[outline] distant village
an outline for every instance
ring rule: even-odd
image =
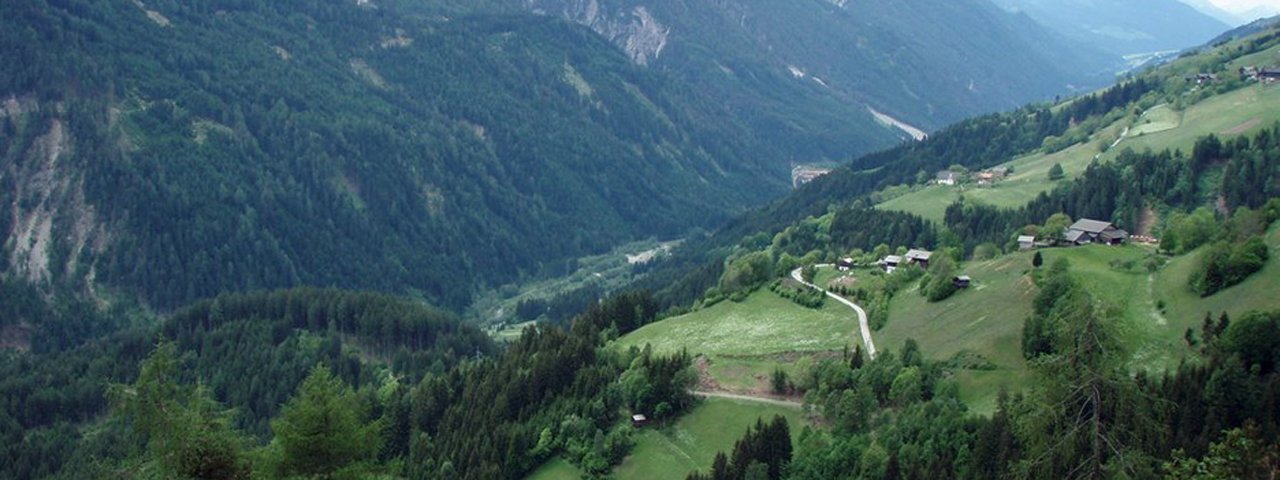
[[[1059,238],[1040,238],[1026,234],[1016,238],[1019,250],[1029,250],[1052,247],[1074,247],[1094,244],[1111,245],[1122,245],[1130,240],[1131,234],[1109,222],[1085,218],[1078,220],[1065,230]],[[922,249],[913,248],[900,255],[893,254],[887,255],[879,260],[875,265],[886,273],[892,273],[901,266],[914,265],[927,270],[934,252]],[[858,266],[854,258],[846,257],[838,260],[836,266],[839,271],[848,271]],[[952,281],[957,288],[968,288],[973,280],[964,274],[953,277]]]
[[[953,186],[962,183],[972,181],[981,186],[991,185],[1003,180],[1013,172],[1012,167],[1004,166],[998,166],[974,173],[970,173],[962,171],[948,170],[943,170],[938,172],[935,177],[935,183],[939,185]]]
[[[1248,81],[1256,81],[1265,84],[1270,84],[1280,81],[1280,67],[1265,67],[1250,66],[1238,68],[1238,73],[1241,80]],[[1200,72],[1200,73],[1184,75],[1185,80],[1202,86],[1218,82],[1219,78],[1217,74]]]

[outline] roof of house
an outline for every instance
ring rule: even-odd
[[[1074,229],[1067,232],[1064,237],[1066,241],[1076,243],[1080,242],[1082,240],[1088,240],[1088,233],[1082,230],[1074,230]]]
[[[1120,229],[1113,229],[1102,232],[1099,237],[1105,241],[1109,241],[1117,239],[1123,240],[1129,237],[1128,232]]]
[[[632,420],[638,422],[642,422],[647,420],[646,416],[642,414],[636,414],[632,416]]]
[[[919,260],[928,261],[932,253],[928,251],[916,249],[911,249],[906,253],[905,257],[909,260]]]
[[[895,264],[897,263],[901,263],[903,257],[895,255],[890,255],[883,258],[882,262],[887,264],[891,263]]]
[[[963,282],[969,282],[971,281],[971,277],[967,275],[962,275],[955,278],[955,279],[960,281]]]
[[[1035,243],[1035,237],[1028,235],[1017,236],[1018,243]]]
[[[938,171],[936,178],[940,180],[953,180],[957,178],[958,174],[954,172],[948,170]]]
[[[1114,227],[1111,223],[1097,220],[1087,219],[1080,219],[1070,226],[1069,230],[1077,230],[1087,232],[1095,235]]]

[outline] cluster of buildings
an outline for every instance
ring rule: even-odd
[[[972,175],[948,170],[943,170],[938,172],[935,177],[935,184],[952,186],[970,180],[976,181],[977,185],[989,185],[1004,179],[1010,174],[1010,168],[1005,166],[999,166],[984,170]]]
[[[1242,79],[1249,80],[1253,80],[1268,84],[1280,81],[1280,67],[1257,67],[1251,66],[1249,67],[1243,67],[1239,69],[1239,73]]]
[[[1124,230],[1118,228],[1109,222],[1090,219],[1080,219],[1070,226],[1059,241],[1037,240],[1035,236],[1024,235],[1017,238],[1018,245],[1021,250],[1025,250],[1062,244],[1077,246],[1092,244],[1120,245],[1129,240],[1130,234]]]

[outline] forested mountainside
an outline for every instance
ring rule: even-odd
[[[1215,45],[1243,38],[1266,31],[1280,25],[1280,15],[1259,19],[1228,31],[1219,35],[1208,43],[1210,45]]]
[[[6,272],[37,283],[85,289],[101,283],[165,309],[224,291],[306,284],[348,286],[416,293],[447,307],[461,308],[478,284],[497,284],[558,269],[564,259],[607,248],[638,236],[672,236],[785,192],[794,142],[752,134],[761,127],[738,120],[736,109],[678,79],[635,65],[618,49],[588,30],[553,18],[521,14],[467,15],[482,4],[427,2],[327,2],[204,1],[108,2],[23,0],[6,4],[0,34],[10,66],[0,73],[2,171]],[[832,142],[807,141],[806,159],[837,159],[896,139],[886,126],[829,128]]]
[[[1209,16],[1178,0],[1133,0],[1121,2],[1100,2],[1089,0],[995,0],[998,4],[1012,11],[1021,12],[1067,37],[1118,56],[1145,54],[1166,51],[1176,51],[1202,44],[1228,29],[1229,25]]]
[[[589,26],[629,52],[636,61],[672,73],[702,88],[717,92],[750,118],[767,119],[772,110],[788,108],[794,86],[766,96],[743,96],[737,91],[757,91],[750,85],[766,83],[779,87],[797,83],[812,87],[817,94],[865,105],[929,131],[973,115],[1011,108],[1080,89],[1086,90],[1110,83],[1119,64],[1100,51],[1064,39],[1023,16],[1006,13],[985,0],[938,2],[863,2],[812,0],[773,2],[735,0],[715,2],[685,0],[656,2],[625,0],[519,0],[530,10],[565,17]],[[845,116],[843,122],[865,121],[855,114]],[[755,112],[747,105],[770,105],[762,112]]]

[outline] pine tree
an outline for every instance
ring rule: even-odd
[[[271,422],[279,449],[278,469],[281,476],[301,475],[308,476],[321,476],[330,475],[357,462],[374,459],[381,446],[383,421],[365,422],[365,408],[353,390],[323,366],[316,366],[300,387],[298,392],[284,407],[279,418]]]
[[[214,400],[210,391],[202,386],[188,388],[177,383],[178,366],[175,346],[167,343],[158,346],[150,356],[142,362],[138,380],[131,386],[112,385],[108,393],[115,404],[115,413],[127,419],[132,427],[147,443],[147,449],[141,461],[144,470],[155,469],[161,478],[249,479],[250,469],[244,454],[245,441],[231,428],[230,413]]]

